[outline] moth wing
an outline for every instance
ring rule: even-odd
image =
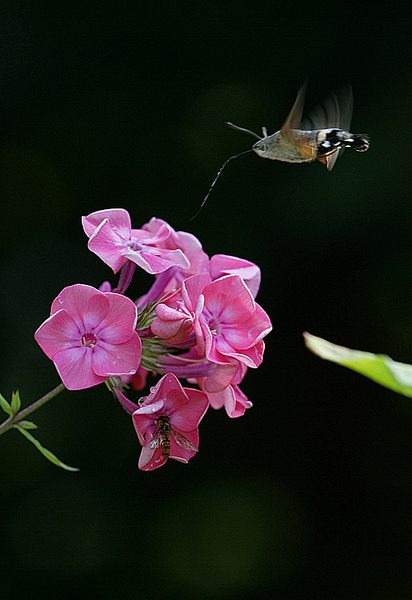
[[[324,101],[309,112],[306,117],[302,120],[301,127],[304,130],[309,130],[329,128],[337,128],[346,130],[350,129],[353,107],[353,93],[350,84],[337,89],[324,99]]]
[[[301,126],[304,131],[311,130],[335,128],[340,129],[349,130],[353,111],[353,93],[350,85],[346,85],[332,92],[324,101],[309,112],[307,116],[303,119]],[[345,148],[341,148],[319,158],[319,160],[331,171],[337,159],[343,152]]]
[[[321,163],[326,166],[329,171],[332,170],[333,167],[338,157],[341,150],[335,150],[330,153],[326,155],[319,156],[317,159]]]
[[[281,128],[281,133],[287,137],[289,129],[299,129],[301,124],[302,117],[303,111],[305,94],[306,92],[307,82],[304,82],[301,86],[299,90],[295,101],[288,115]]]

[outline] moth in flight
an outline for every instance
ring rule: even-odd
[[[353,107],[353,95],[351,85],[346,85],[333,92],[325,99],[323,103],[308,113],[307,117],[302,120],[306,83],[299,90],[295,101],[285,121],[279,130],[269,136],[266,127],[262,127],[262,136],[252,131],[229,122],[225,124],[236,130],[253,136],[258,140],[250,149],[232,156],[223,163],[211,185],[209,190],[195,216],[200,212],[223,170],[230,161],[246,153],[254,151],[258,156],[272,160],[293,163],[306,163],[318,160],[330,171],[345,148],[351,148],[358,152],[366,152],[369,147],[369,137],[365,134],[353,133],[349,132]]]

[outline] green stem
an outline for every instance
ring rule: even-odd
[[[40,398],[24,409],[20,411],[14,415],[7,418],[0,426],[0,436],[22,420],[45,404],[60,393],[65,389],[63,382],[49,392]]]

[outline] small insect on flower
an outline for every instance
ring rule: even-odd
[[[170,417],[163,415],[156,420],[156,424],[158,429],[157,433],[148,446],[154,450],[161,447],[161,454],[164,459],[168,459],[170,455],[171,445],[171,437],[173,437],[176,443],[184,449],[194,451],[192,452],[197,452],[198,448],[191,442],[181,434],[174,430],[170,422]]]
[[[198,452],[199,444],[199,435],[198,426],[208,407],[208,400],[205,392],[192,388],[183,388],[175,375],[167,372],[151,390],[150,394],[139,401],[139,407],[132,414],[133,423],[142,448],[139,460],[139,469],[146,471],[156,469],[165,464],[169,458],[186,464]]]
[[[301,86],[298,92],[297,97],[281,129],[269,136],[266,127],[262,127],[262,136],[250,130],[227,122],[228,126],[236,130],[253,136],[258,140],[250,149],[229,157],[223,164],[214,179],[199,209],[192,219],[200,212],[207,200],[213,188],[225,167],[233,159],[250,152],[255,152],[258,156],[272,160],[293,163],[306,163],[318,160],[330,171],[345,148],[351,148],[359,152],[366,152],[369,148],[369,137],[364,134],[354,134],[349,131],[353,107],[353,95],[351,85],[346,85],[333,92],[325,99],[323,103],[311,111],[305,119],[302,120],[306,83]]]

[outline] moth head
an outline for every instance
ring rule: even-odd
[[[252,148],[255,153],[262,157],[266,156],[266,155],[268,151],[268,147],[264,140],[260,140],[254,144]]]

